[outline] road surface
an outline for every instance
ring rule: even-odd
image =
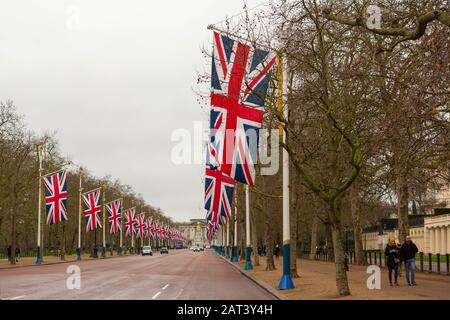
[[[0,298],[9,300],[28,299],[172,299],[212,299],[216,300],[245,299],[274,299],[271,295],[241,274],[210,249],[203,252],[194,252],[184,250],[171,250],[168,255],[156,253],[152,256],[131,256],[47,265],[25,267],[0,270]],[[80,289],[67,289],[67,279],[74,275],[67,273],[67,268],[72,265],[77,265],[80,269]],[[77,282],[69,281],[71,285]]]

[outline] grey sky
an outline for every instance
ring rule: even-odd
[[[209,70],[209,65],[202,55],[200,48],[211,43],[211,32],[205,28],[210,23],[215,23],[242,10],[242,0],[136,1],[89,0],[85,1],[37,0],[33,1],[3,1],[0,5],[0,100],[12,99],[30,127],[37,132],[57,131],[62,154],[69,156],[77,164],[85,166],[96,176],[111,175],[130,185],[151,204],[161,208],[177,221],[205,216],[202,208],[204,167],[200,165],[172,165],[169,152],[174,145],[170,140],[172,131],[180,127],[193,131],[193,120],[205,120],[205,113],[196,102],[196,71]],[[264,1],[255,0],[247,2],[250,8]],[[77,28],[77,15],[79,11],[79,28]]]

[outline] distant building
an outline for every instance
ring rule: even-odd
[[[207,239],[207,223],[206,219],[190,219],[190,222],[184,222],[178,223],[178,228],[182,234],[187,239],[189,245],[197,244],[200,245],[204,245],[208,242]]]

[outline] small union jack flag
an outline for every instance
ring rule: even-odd
[[[144,236],[144,228],[146,224],[145,223],[145,217],[144,213],[142,213],[138,215],[136,219],[136,237],[139,238],[143,238]]]
[[[43,177],[43,180],[45,188],[45,194],[46,220],[47,224],[54,224],[63,221],[67,220],[67,185],[66,176],[67,178],[66,170],[62,170],[52,174]]]
[[[134,207],[124,211],[125,221],[124,223],[126,228],[126,236],[130,236],[129,237],[133,236],[135,232],[136,218],[136,208]]]
[[[110,234],[113,234],[121,231],[121,217],[121,199],[117,199],[106,204],[106,209],[108,220],[110,227]]]
[[[98,189],[82,194],[83,204],[84,213],[87,226],[86,227],[86,231],[94,231],[99,228],[102,228],[101,219],[102,216],[101,211],[100,196],[101,190],[99,187]]]
[[[153,234],[153,227],[152,220],[153,219],[149,218],[145,220],[144,234],[145,232],[145,237],[149,239],[150,237],[153,238],[152,232]]]
[[[220,170],[214,170],[206,167],[205,178],[205,190],[204,207],[207,211],[207,212],[212,214],[211,222],[218,223],[219,219],[228,219],[231,215],[232,209],[232,200],[235,182],[232,178],[226,175]]]
[[[257,150],[259,135],[259,131],[263,119],[265,99],[267,94],[271,72],[276,60],[276,53],[253,48],[214,31],[214,41],[212,61],[211,82],[210,141],[208,153],[209,157],[208,164],[216,168],[220,162],[220,169],[227,175],[240,182],[253,186],[255,177],[255,166],[257,159]]]

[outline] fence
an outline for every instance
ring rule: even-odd
[[[430,253],[426,254],[420,251],[416,256],[416,270],[422,272],[436,273],[450,276],[450,254],[441,255],[439,254],[434,255]],[[368,250],[364,252],[366,263],[369,265],[377,265],[383,268],[387,266],[387,258],[382,250]],[[317,251],[314,257],[315,260],[326,261],[334,261],[334,257],[332,253],[320,251]],[[356,259],[356,255],[354,251],[345,253],[349,265],[355,264]],[[302,256],[307,259],[311,258],[308,251],[304,251]]]

